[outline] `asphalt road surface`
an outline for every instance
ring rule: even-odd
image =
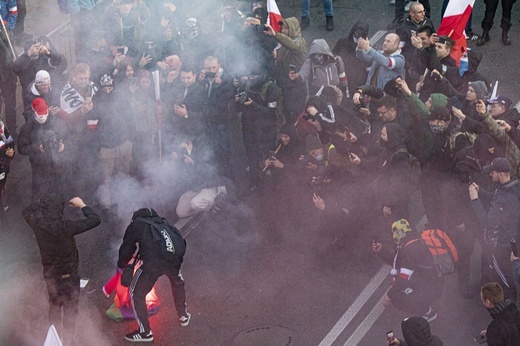
[[[301,210],[296,219],[289,219],[277,202],[277,191],[248,196],[233,210],[192,221],[182,228],[189,245],[182,270],[186,282],[187,302],[192,318],[190,325],[184,329],[177,321],[169,286],[165,278],[160,278],[157,290],[161,305],[159,313],[150,318],[156,345],[384,345],[387,330],[401,337],[400,322],[407,314],[392,307],[383,310],[380,300],[389,286],[388,269],[370,250],[371,241],[368,229],[353,229],[352,225],[322,233],[317,232],[318,216],[309,201],[309,208]],[[0,230],[0,345],[42,345],[47,331],[47,294],[42,277],[38,249],[31,231],[21,218],[20,211],[30,201],[30,168],[26,157],[16,155],[7,188],[7,200],[11,208],[1,219]],[[96,229],[77,237],[81,260],[80,275],[89,278],[86,288],[82,290],[77,330],[79,345],[125,345],[123,335],[135,329],[135,321],[113,322],[104,314],[114,300],[104,296],[100,288],[114,273],[118,247],[132,210],[126,210],[113,225],[103,224]],[[443,296],[437,307],[439,316],[431,325],[433,333],[441,337],[446,345],[475,345],[471,333],[485,328],[491,319],[476,295],[471,301],[459,297],[456,288],[456,273],[447,278]],[[365,19],[370,25],[370,37],[393,20],[393,8],[388,1],[364,0],[350,1],[334,1],[335,30],[326,33],[324,12],[320,1],[312,1],[311,27],[303,33],[309,44],[315,38],[325,38],[331,46],[358,20]],[[497,23],[491,32],[492,41],[478,49],[485,54],[480,69],[491,81],[499,80],[499,92],[518,102],[517,83],[520,71],[517,67],[519,41],[518,8],[513,10],[512,45],[506,48],[499,42],[500,30]],[[27,20],[28,31],[44,34],[63,23],[68,18],[57,13],[56,5],[42,0],[27,0],[29,9]],[[196,1],[197,8],[209,16],[199,15],[203,29],[214,30],[219,24],[214,20],[221,10],[210,10],[218,1]],[[283,17],[300,16],[299,0],[281,0],[279,4]],[[483,2],[477,0],[473,21],[474,32],[480,32],[480,22],[483,16]],[[432,1],[432,18],[438,25],[440,14],[440,1]],[[161,215],[171,216],[175,206],[161,206],[158,210]],[[471,280],[476,290],[478,286],[478,273],[474,269]],[[237,163],[237,174],[243,181],[243,167]],[[477,247],[473,261],[476,268],[479,259]],[[243,160],[238,149],[237,161]]]

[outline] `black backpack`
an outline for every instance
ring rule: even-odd
[[[156,243],[159,251],[159,257],[164,260],[171,261],[177,261],[182,260],[186,250],[186,242],[179,230],[171,225],[167,220],[163,218],[159,221],[148,218],[138,218],[134,221],[139,221],[149,225],[153,236],[154,243]]]

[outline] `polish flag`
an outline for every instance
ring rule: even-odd
[[[279,22],[283,19],[277,5],[275,0],[267,0],[267,10],[269,15],[268,20],[269,25],[277,32],[280,32],[280,27]]]
[[[438,35],[448,36],[456,42],[455,46],[452,50],[451,57],[458,63],[462,54],[466,50],[467,45],[464,33],[464,30],[471,14],[475,0],[450,0],[448,4],[440,25],[437,31]]]

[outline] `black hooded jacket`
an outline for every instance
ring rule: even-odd
[[[50,115],[45,123],[41,124],[36,121],[34,115],[21,127],[18,139],[18,152],[22,155],[28,155],[32,166],[36,166],[49,172],[60,171],[59,163],[62,159],[63,153],[58,153],[57,150],[46,149],[51,142],[63,140],[65,147],[65,151],[67,150],[66,133],[65,128],[60,119],[54,116]],[[39,144],[43,144],[45,152],[41,152]]]
[[[32,205],[27,207],[22,211],[22,215],[26,221],[33,230],[39,247],[45,277],[54,277],[68,274],[72,275],[77,273],[79,262],[79,256],[75,240],[75,236],[98,226],[101,222],[101,217],[91,208],[87,206],[83,207],[82,211],[86,219],[74,221],[62,219],[65,202],[60,196],[54,193],[49,193],[44,196],[38,205]]]
[[[124,235],[123,242],[119,249],[119,255],[117,264],[119,268],[125,267],[132,257],[137,248],[137,244],[139,244],[139,257],[143,262],[142,268],[153,266],[161,262],[160,253],[155,242],[149,225],[135,220],[139,218],[147,218],[159,222],[163,220],[153,208],[141,208],[133,213],[131,221],[126,230]],[[173,263],[179,265],[184,261],[180,256],[179,263]]]
[[[414,188],[410,184],[410,156],[405,145],[406,135],[403,127],[395,123],[389,123],[385,125],[386,128],[388,141],[385,143],[381,141],[386,147],[386,159],[383,163],[383,167],[380,178],[378,180],[378,196],[385,206],[392,207],[399,205],[407,204],[409,198]]]
[[[488,346],[515,346],[520,344],[520,314],[516,305],[509,300],[505,300],[489,310],[491,317],[492,315],[493,320],[488,326],[486,335]]]
[[[367,63],[356,57],[357,42],[354,41],[355,34],[358,37],[368,37],[369,29],[368,23],[361,21],[357,21],[352,27],[346,37],[338,39],[332,51],[333,55],[339,55],[342,59],[344,63],[346,72],[348,79],[348,86],[351,96],[357,88],[365,84],[368,74],[367,67],[371,67]]]
[[[402,321],[401,326],[402,331],[405,341],[400,343],[401,346],[442,346],[443,344],[439,337],[431,334],[430,327],[429,323],[422,317],[414,316],[415,317],[406,318]]]

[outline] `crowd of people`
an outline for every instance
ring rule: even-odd
[[[424,229],[441,230],[450,236],[458,251],[457,273],[460,295],[471,299],[477,292],[470,284],[470,259],[476,240],[482,248],[481,298],[495,320],[506,310],[514,317],[501,320],[508,326],[505,336],[489,328],[488,343],[499,337],[513,345],[520,342],[520,321],[516,307],[516,282],[520,282],[520,259],[511,252],[511,241],[519,238],[520,115],[507,95],[491,95],[492,86],[479,69],[483,54],[469,48],[458,61],[450,56],[455,44],[451,37],[437,35],[429,14],[429,1],[411,2],[407,19],[403,14],[404,1],[396,1],[396,16],[379,52],[369,42],[369,24],[359,21],[331,48],[325,39],[315,39],[308,46],[300,31],[309,24],[307,11],[300,21],[293,17],[280,20],[279,31],[267,23],[268,13],[264,3],[252,3],[245,15],[234,0],[222,0],[221,32],[210,34],[201,30],[199,20],[168,0],[119,0],[109,1],[60,2],[62,11],[70,14],[74,24],[76,63],[73,67],[45,36],[27,39],[25,32],[11,41],[10,34],[17,22],[13,5],[1,13],[10,30],[2,33],[2,90],[6,122],[0,121],[0,200],[4,212],[9,210],[2,193],[15,152],[29,156],[32,174],[31,202],[34,207],[52,195],[59,208],[68,199],[92,221],[89,225],[71,232],[72,236],[100,224],[96,214],[77,195],[99,209],[103,222],[113,222],[116,193],[113,180],[129,177],[146,187],[157,167],[164,170],[177,189],[171,192],[179,219],[205,211],[219,212],[233,204],[237,197],[234,149],[229,122],[239,118],[247,163],[249,194],[275,190],[280,209],[297,226],[300,211],[314,205],[322,229],[358,228],[373,231],[373,251],[392,267],[393,284],[383,301],[386,306],[392,305],[418,316],[414,323],[432,322],[438,316],[434,305],[442,293],[444,279],[436,270],[432,256],[414,228],[418,203],[423,203],[427,221]],[[12,95],[18,77],[22,90],[24,124],[18,127]],[[135,341],[153,341],[147,322],[129,338]],[[509,46],[509,24],[503,20],[503,44]],[[12,44],[23,46],[23,53],[15,59]],[[480,44],[489,40],[489,17]],[[332,7],[327,13],[327,30],[332,30]],[[190,319],[187,311],[178,311],[180,318]],[[389,344],[404,343],[391,336]],[[24,216],[30,221],[30,207]],[[96,25],[86,26],[95,17]],[[179,276],[179,267],[171,276]]]

